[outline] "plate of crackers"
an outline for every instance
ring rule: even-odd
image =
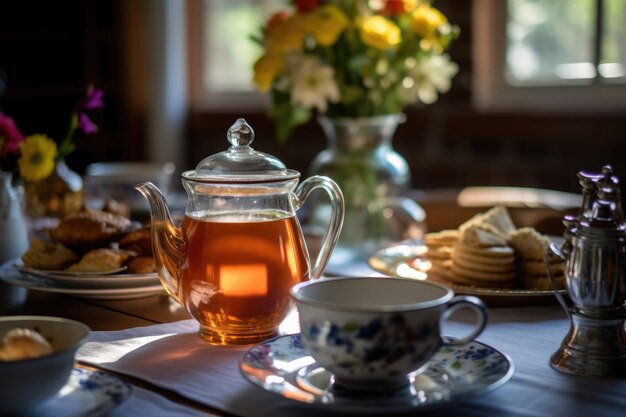
[[[549,257],[547,261],[545,255],[551,242],[562,243],[564,238],[545,235],[530,227],[516,227],[504,206],[495,206],[490,210],[477,214],[455,229],[427,233],[422,240],[393,246],[378,251],[369,260],[369,265],[375,270],[389,276],[428,280],[449,286],[458,294],[479,296],[491,305],[525,305],[557,302],[548,273],[552,273],[558,292],[565,293],[564,261],[559,258]]]
[[[149,225],[141,225],[120,214],[84,207],[79,211],[61,220],[53,227],[43,231],[31,240],[28,250],[18,259],[11,261],[9,265],[15,273],[11,273],[3,267],[3,279],[17,285],[46,291],[63,292],[93,297],[112,298],[124,298],[161,292],[162,288],[156,272],[152,251],[151,235]]]

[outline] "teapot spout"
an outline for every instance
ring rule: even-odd
[[[145,182],[134,186],[147,200],[150,206],[151,226],[151,236],[154,260],[159,278],[166,291],[176,302],[181,303],[181,287],[180,283],[181,271],[185,256],[186,244],[182,230],[174,225],[165,198],[158,188],[151,182]]]

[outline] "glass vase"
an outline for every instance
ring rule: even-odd
[[[83,181],[79,174],[73,171],[68,167],[62,158],[56,162],[55,167],[51,174],[47,177],[38,181],[25,181],[25,199],[26,211],[28,215],[35,218],[40,217],[49,217],[62,218],[77,211],[81,208],[83,201]]]
[[[332,118],[320,117],[319,121],[327,139],[327,147],[314,158],[309,170],[309,175],[325,175],[336,181],[343,193],[346,207],[343,230],[329,266],[339,266],[347,263],[366,262],[375,251],[394,242],[410,238],[417,224],[423,220],[424,212],[414,201],[404,197],[410,186],[411,175],[408,163],[391,145],[397,126],[405,120],[404,113],[379,116],[362,118]],[[310,211],[309,223],[312,231],[327,222],[329,208],[321,198],[315,199]]]

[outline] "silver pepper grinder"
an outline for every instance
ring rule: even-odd
[[[548,274],[558,299],[570,317],[570,329],[559,349],[551,356],[550,365],[558,371],[583,376],[626,376],[626,333],[624,329],[626,314],[625,304],[626,296],[626,223],[622,209],[618,177],[614,176],[610,166],[604,166],[601,173],[579,172],[578,177],[583,189],[583,203],[578,216],[566,216],[563,221],[566,227],[564,234],[565,241],[560,248],[552,242],[546,255],[547,261],[554,256],[564,259],[567,291],[571,304],[567,303],[564,298],[556,289],[556,283],[548,267]]]

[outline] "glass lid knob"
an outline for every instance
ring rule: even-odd
[[[250,146],[254,139],[254,132],[252,128],[243,118],[239,118],[229,129],[227,133],[227,138],[229,142],[232,146]]]

